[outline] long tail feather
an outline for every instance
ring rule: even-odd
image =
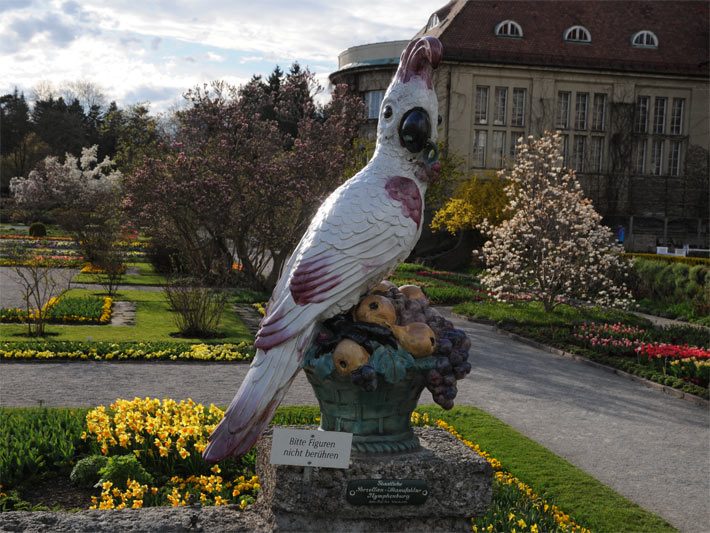
[[[241,456],[248,452],[258,439],[272,418],[275,411],[296,375],[305,350],[311,339],[313,327],[311,326],[292,339],[267,351],[258,350],[254,360],[238,391],[227,410],[222,420],[209,437],[209,443],[202,456],[207,462],[215,463],[229,456]]]

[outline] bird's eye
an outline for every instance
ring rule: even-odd
[[[399,129],[400,142],[407,150],[413,153],[421,152],[427,144],[431,133],[431,126],[428,113],[423,108],[415,108],[408,111],[403,117]]]
[[[393,115],[393,111],[391,106],[387,105],[384,109],[383,115],[385,119],[389,119]]]
[[[441,115],[438,115],[437,125],[441,125],[443,120]]]

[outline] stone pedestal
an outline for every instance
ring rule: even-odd
[[[266,433],[258,443],[257,468],[262,488],[255,508],[280,531],[324,531],[363,532],[386,531],[470,531],[470,518],[485,513],[492,496],[492,469],[485,460],[448,433],[437,428],[415,428],[421,444],[420,450],[395,454],[353,454],[349,469],[310,468],[270,464],[271,435]],[[377,502],[365,503],[367,487],[386,484],[387,480],[403,483],[401,499],[387,486],[382,491],[390,494]]]

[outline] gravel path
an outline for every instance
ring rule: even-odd
[[[23,291],[19,282],[19,276],[13,267],[0,267],[0,307],[5,308],[24,307]],[[79,270],[72,268],[58,268],[50,270],[52,278],[56,280],[58,291],[54,294],[56,295],[69,287],[69,283]]]
[[[515,341],[487,326],[451,319],[460,327],[466,330],[472,341],[473,373],[460,385],[457,403],[477,406],[501,419],[643,507],[659,514],[683,531],[703,531],[702,523],[709,524],[708,499],[710,492],[710,415],[707,409],[667,395],[601,369],[579,363]],[[0,363],[0,406],[48,405],[53,406],[83,406],[109,403],[118,397],[150,396],[180,398],[190,397],[197,401],[224,405],[230,402],[248,367],[244,364],[196,363]],[[299,374],[285,399],[285,404],[316,404],[315,398],[304,377]],[[432,403],[427,392],[422,395],[423,403]]]

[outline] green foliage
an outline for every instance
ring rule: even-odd
[[[22,482],[27,482],[50,473],[68,473],[76,455],[89,450],[89,446],[81,439],[86,409],[54,409],[30,408],[24,409],[0,410],[0,478],[4,487],[11,488]]]
[[[45,225],[41,222],[34,222],[29,226],[28,231],[29,236],[36,237],[43,237],[47,235],[47,230]]]
[[[0,513],[11,511],[37,511],[48,510],[45,506],[39,505],[33,505],[29,502],[25,501],[17,490],[9,490],[3,493],[0,489]]]
[[[129,478],[142,484],[149,484],[153,483],[154,478],[141,464],[133,453],[128,455],[110,456],[106,464],[98,471],[102,481],[110,481],[115,485],[124,486]]]
[[[640,326],[651,326],[649,321],[636,315],[621,310],[596,307],[573,307],[562,303],[552,311],[546,312],[542,303],[529,301],[508,302],[488,301],[481,302],[468,302],[454,307],[455,312],[478,320],[482,320],[503,325],[530,326],[540,327],[545,326],[571,327],[575,325],[590,321],[608,323],[624,322],[626,324]]]
[[[78,461],[72,470],[70,476],[71,482],[77,486],[89,488],[94,486],[101,478],[99,471],[107,465],[109,458],[103,455],[96,454],[84,458]]]
[[[48,319],[61,319],[61,317],[72,316],[84,317],[91,320],[97,320],[101,317],[103,304],[105,299],[91,296],[85,297],[68,297],[60,298],[56,305],[51,308],[48,315]]]
[[[691,265],[681,262],[668,262],[639,258],[635,258],[633,266],[632,290],[639,303],[641,309],[665,316],[692,321],[702,321],[710,315],[710,266],[702,264]]]
[[[653,254],[649,253],[626,253],[623,255],[636,259],[641,259],[664,262],[671,263],[684,263],[690,265],[710,265],[710,259],[707,258],[682,256]]]

